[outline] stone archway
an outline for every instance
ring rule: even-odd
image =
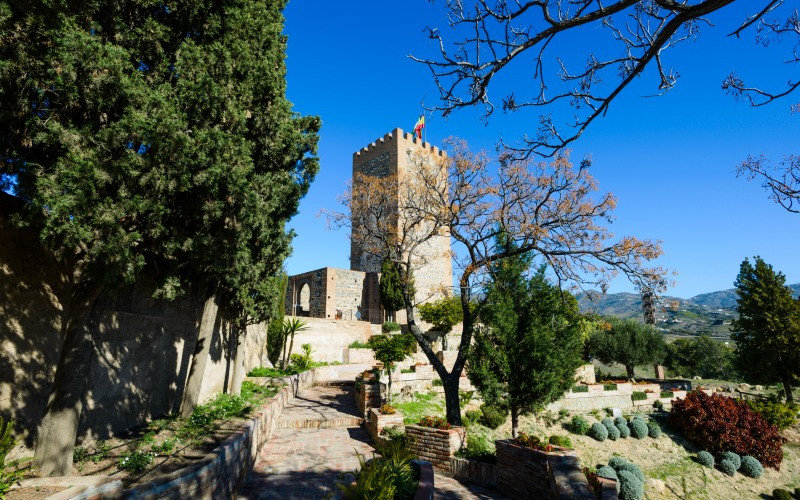
[[[303,283],[300,288],[297,298],[296,302],[297,306],[297,316],[310,316],[310,310],[311,292],[310,287],[308,283]]]

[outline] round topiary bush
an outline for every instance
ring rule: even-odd
[[[608,431],[606,427],[600,423],[594,423],[591,427],[590,433],[592,437],[600,441],[605,441],[608,437]]]
[[[786,490],[782,489],[774,489],[772,493],[772,495],[773,499],[778,500],[793,500],[793,498],[790,492]]]
[[[625,470],[623,470],[618,473],[620,487],[619,496],[620,500],[641,500],[644,495],[644,485],[632,472]]]
[[[722,460],[730,460],[734,465],[737,471],[741,466],[741,458],[738,454],[731,452],[724,452],[720,458]]]
[[[606,427],[608,434],[609,439],[614,440],[614,441],[620,438],[620,432],[618,428],[616,426],[612,425],[611,427]]]
[[[606,465],[601,467],[596,470],[596,475],[603,478],[610,479],[617,481],[618,480],[618,476],[615,470],[611,467]]]
[[[569,426],[569,430],[575,434],[584,435],[590,430],[590,426],[587,420],[583,417],[579,415],[575,415],[572,419]]]
[[[648,427],[646,423],[641,419],[634,418],[630,424],[630,435],[637,439],[642,439],[648,435]]]
[[[713,455],[706,451],[702,451],[697,454],[697,461],[701,464],[707,467],[712,468],[714,467],[715,461]]]
[[[628,423],[623,423],[619,424],[615,424],[615,426],[618,430],[621,438],[626,438],[630,436],[630,429],[627,424]]]
[[[763,473],[763,468],[761,463],[755,458],[751,456],[745,456],[741,458],[741,465],[739,469],[741,473],[749,477],[754,478],[759,478]]]
[[[619,416],[614,419],[614,423],[616,426],[623,425],[627,425],[628,422],[627,421],[623,416]]]
[[[628,460],[625,459],[621,457],[615,456],[610,459],[608,463],[609,463],[610,468],[611,467],[617,471],[621,470],[622,466],[628,464]]]
[[[659,425],[656,421],[651,420],[647,422],[648,431],[648,435],[652,438],[659,438],[661,434],[661,430]]]
[[[645,480],[645,476],[643,472],[639,466],[631,462],[627,462],[621,466],[618,472],[627,471],[631,473],[636,477],[644,484]]]
[[[722,472],[730,476],[735,475],[736,471],[735,464],[731,461],[726,459],[719,462],[719,467]]]

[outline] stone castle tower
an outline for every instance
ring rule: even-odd
[[[379,177],[391,175],[401,175],[415,168],[415,162],[424,161],[428,158],[445,158],[447,153],[397,128],[353,154],[353,171],[354,183],[358,173]],[[426,245],[417,252],[420,256],[419,263],[414,269],[414,276],[416,288],[416,297],[418,302],[427,302],[441,297],[444,288],[451,289],[453,278],[449,235],[440,235],[429,240]],[[361,250],[356,242],[351,238],[350,269],[370,273],[379,273],[381,269],[381,259]]]

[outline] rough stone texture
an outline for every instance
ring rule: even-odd
[[[363,378],[359,376],[356,379],[354,396],[359,415],[363,415],[364,418],[368,418],[370,409],[375,408],[379,408],[386,396],[386,385],[378,382],[365,382]]]
[[[381,309],[378,285],[379,274],[352,270],[326,267],[289,277],[284,308],[287,315],[354,321],[363,320],[378,324],[382,323],[383,317]]]
[[[612,479],[603,478],[597,477],[598,481],[600,481],[601,485],[601,493],[600,500],[617,500],[618,498],[617,488],[616,481]]]
[[[595,370],[593,364],[587,364],[583,365],[576,370],[575,379],[576,384],[582,383],[589,384],[595,384],[596,381],[595,376]]]
[[[555,451],[549,453],[520,446],[509,440],[498,440],[496,444],[497,454],[496,477],[497,489],[515,499],[543,498],[558,499],[595,499],[594,495],[585,476],[581,471],[579,462],[573,451],[556,447]]]
[[[348,346],[355,341],[366,342],[373,332],[369,323],[359,321],[335,320],[307,317],[301,319],[307,323],[308,330],[297,333],[293,345],[292,354],[302,354],[302,344],[309,342],[314,350],[312,358],[317,361],[336,362],[354,364],[375,364],[361,359],[347,359]]]
[[[451,460],[456,452],[461,449],[465,441],[465,427],[455,427],[445,430],[413,425],[407,425],[405,434],[410,438],[412,452],[420,458],[431,462],[434,469],[449,473],[451,469]]]
[[[654,365],[654,371],[656,380],[657,379],[662,380],[666,379],[666,375],[665,368],[663,365]]]
[[[345,352],[344,361],[348,363],[367,364],[374,365],[377,361],[372,350],[368,348],[352,348],[348,347]]]
[[[450,459],[451,465],[450,474],[456,479],[478,485],[488,487],[496,487],[496,468],[495,464],[462,458],[454,457]]]

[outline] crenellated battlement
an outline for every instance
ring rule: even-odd
[[[415,145],[417,147],[431,151],[433,155],[441,157],[446,156],[446,152],[431,144],[415,137],[414,134],[410,134],[397,127],[391,132],[376,140],[353,154],[354,160],[374,150],[379,149],[392,142],[402,142]]]

